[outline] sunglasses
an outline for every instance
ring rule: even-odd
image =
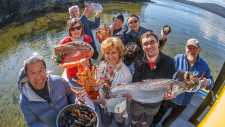
[[[129,22],[129,24],[137,23],[138,21],[139,20],[136,20]]]
[[[79,26],[76,26],[78,27],[73,27],[69,30],[75,31],[76,30],[74,29],[79,30],[83,27]]]
[[[154,40],[149,41],[151,42],[143,43],[143,46],[147,47],[147,46],[151,45],[152,46],[156,44],[158,42]]]

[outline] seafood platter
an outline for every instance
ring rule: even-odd
[[[56,123],[57,127],[91,127],[97,127],[98,125],[98,117],[96,112],[90,107],[86,105],[72,104],[71,104],[62,109],[59,113],[57,117]]]
[[[81,42],[77,41],[79,42],[70,42],[68,43],[55,46],[54,47],[54,54],[52,58],[55,64],[56,64],[62,67],[63,68],[71,68],[84,63],[86,61],[93,55],[94,51],[94,50],[91,45],[85,42]]]
[[[104,26],[101,26],[96,33],[96,38],[98,39],[100,43],[107,39],[108,37],[112,37],[112,32],[113,34],[114,28],[113,30],[109,30],[111,29],[105,25],[107,24],[104,24]]]

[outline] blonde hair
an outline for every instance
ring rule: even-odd
[[[124,46],[120,38],[116,37],[110,37],[108,38],[102,42],[101,46],[101,50],[104,58],[106,51],[107,51],[113,48],[113,47],[117,48],[117,49],[119,52],[119,58],[123,60],[124,60]]]

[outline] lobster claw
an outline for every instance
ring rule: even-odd
[[[64,68],[72,68],[84,63],[85,61],[89,59],[90,58],[83,58],[85,59],[81,59],[78,61],[67,63],[65,63],[61,64],[61,67]]]

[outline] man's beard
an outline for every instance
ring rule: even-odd
[[[189,55],[188,54],[187,59],[190,61],[194,61],[195,58],[193,56]]]

